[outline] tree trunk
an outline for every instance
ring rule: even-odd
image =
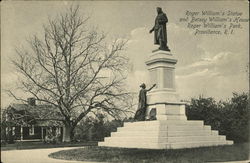
[[[72,135],[72,127],[70,125],[66,124],[65,124],[63,128],[63,140],[61,141],[66,142],[71,142],[72,137],[71,133]]]

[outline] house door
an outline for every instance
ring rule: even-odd
[[[46,128],[43,128],[42,131],[43,132],[42,139],[45,139],[46,135]]]

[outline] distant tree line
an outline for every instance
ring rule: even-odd
[[[232,140],[236,143],[240,143],[249,141],[249,127],[248,123],[250,118],[249,107],[249,97],[247,93],[238,94],[233,92],[233,97],[227,101],[221,101],[217,102],[211,97],[207,98],[200,96],[198,99],[192,98],[190,104],[186,106],[186,113],[188,120],[204,120],[204,123],[211,126],[213,130],[218,130],[220,135],[226,135],[228,140]]]

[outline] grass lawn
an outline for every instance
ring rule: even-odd
[[[65,150],[53,153],[48,156],[50,157],[60,159],[68,160],[89,161],[114,162],[123,163],[152,163],[156,162],[163,163],[169,162],[174,163],[187,163],[185,162],[194,163],[218,161],[228,161],[247,160],[249,152],[248,145],[250,145],[246,143],[244,144],[236,144],[228,146],[208,147],[197,148],[187,149],[165,150],[136,149],[114,148],[100,147],[96,146],[83,148],[79,149],[69,150]]]
[[[65,147],[69,147],[86,146],[96,146],[97,144],[97,142],[75,142],[64,143],[50,144],[46,144],[42,142],[17,142],[13,144],[1,144],[1,151],[11,150],[15,150],[30,149],[35,149],[50,148]]]

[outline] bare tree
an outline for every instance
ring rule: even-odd
[[[95,29],[88,30],[87,24],[89,17],[85,18],[79,14],[79,7],[70,7],[66,13],[62,14],[54,20],[49,20],[48,25],[44,26],[44,35],[40,38],[35,34],[28,42],[31,49],[17,49],[18,59],[13,60],[13,63],[17,69],[24,77],[19,80],[21,88],[25,91],[30,93],[39,101],[53,106],[60,111],[63,117],[64,128],[63,137],[63,141],[71,141],[74,129],[80,120],[92,112],[102,112],[110,115],[114,117],[118,117],[127,112],[130,108],[128,102],[130,95],[124,88],[124,82],[125,78],[124,73],[127,67],[128,59],[119,53],[124,49],[126,41],[116,40],[109,44],[105,43],[106,37],[103,33],[99,34]]]

